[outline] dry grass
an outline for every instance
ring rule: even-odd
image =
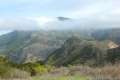
[[[12,70],[8,70],[8,72],[1,76],[0,79],[1,80],[30,80],[29,77],[30,79],[30,74],[27,72],[16,69],[10,69]]]
[[[83,66],[72,66],[68,68],[64,67],[63,67],[56,69],[49,73],[50,74],[54,76],[60,75],[65,76],[75,76],[73,75],[85,76],[90,77],[91,80],[120,80],[120,65],[113,65],[115,66],[111,65],[107,65],[105,66],[100,68],[96,67],[97,68],[93,67],[95,68],[91,67]]]
[[[64,67],[56,68],[53,70],[47,73],[42,75],[38,75],[38,77],[35,77],[32,79],[33,78],[29,79],[27,78],[25,79],[25,77],[22,79],[8,79],[8,80],[48,80],[48,79],[47,78],[47,75],[49,75],[48,78],[49,78],[51,78],[52,79],[49,79],[50,80],[52,80],[53,77],[54,78],[56,78],[55,80],[58,80],[56,79],[58,78],[62,78],[60,77],[65,78],[62,80],[66,80],[66,78],[72,77],[73,79],[74,80],[75,77],[75,80],[77,76],[77,80],[80,80],[78,79],[83,80],[79,78],[82,78],[80,77],[89,78],[89,79],[90,80],[120,80],[120,65],[113,65],[115,66],[111,65],[107,65],[103,67],[98,67],[94,68],[96,67],[81,66],[76,66]],[[15,73],[17,74],[21,74],[21,72],[15,71],[19,73]],[[18,77],[14,76],[17,78],[17,77],[21,78],[21,76],[16,76]],[[0,79],[0,80],[4,80],[5,79]],[[88,80],[88,79],[84,79],[87,80]]]

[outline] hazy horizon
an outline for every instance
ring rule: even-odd
[[[120,80],[120,34],[120,0],[0,0],[0,80]]]
[[[83,0],[62,0],[58,1],[54,0],[43,0],[45,1],[37,0],[14,0],[3,0],[5,1],[0,1],[0,31],[1,29],[0,34],[6,33],[7,31],[16,30],[55,30],[74,29],[87,29],[106,28],[119,28],[120,26],[120,12],[119,7],[120,9],[119,3],[120,1],[118,0]],[[62,21],[58,20],[57,17],[63,17],[71,19]]]

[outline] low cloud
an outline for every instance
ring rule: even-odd
[[[63,21],[58,20],[56,17],[43,17],[45,16],[37,17],[33,17],[17,18],[6,18],[2,19],[1,17],[0,22],[0,30],[54,30],[59,29],[57,30],[70,29],[83,29],[98,28],[107,28],[116,27],[120,27],[120,19],[116,16],[111,14],[107,15],[109,14],[103,14],[105,15],[100,15],[92,16],[88,18],[89,17],[81,18],[71,18],[71,20],[67,20]]]
[[[0,1],[0,8],[1,6],[0,13],[0,30],[38,30],[45,29],[43,30],[60,29],[76,29],[99,28],[107,28],[116,27],[120,27],[120,4],[119,6],[120,0],[58,0],[60,1],[52,0],[18,0],[20,1],[14,0],[3,0],[5,1]],[[72,20],[64,21],[60,21],[55,18],[60,16],[67,17],[70,18],[72,18]],[[6,18],[9,16],[11,16],[11,18]],[[18,17],[21,16],[23,17]]]
[[[36,21],[25,18],[3,18],[5,19],[0,19],[0,30],[35,30],[39,29],[39,26]]]

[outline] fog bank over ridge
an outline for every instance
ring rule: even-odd
[[[42,30],[40,29],[47,30],[56,30],[72,29],[91,28],[95,29],[96,28],[116,28],[120,27],[120,4],[119,6],[120,1],[118,0],[62,0],[58,1],[54,0],[43,0],[45,1],[37,0],[22,0],[18,1],[14,0],[8,1],[10,0],[3,0],[5,1],[0,1],[0,8],[1,6],[0,13],[0,30]],[[68,19],[62,21],[57,19],[60,15],[61,16]],[[68,20],[69,19],[71,20]]]
[[[6,19],[0,20],[0,30],[59,30],[74,29],[92,29],[107,28],[119,28],[120,23],[118,22],[120,21],[115,21],[114,19],[110,20],[109,18],[105,20],[102,19],[98,17],[86,18],[79,19],[64,17],[62,18],[69,18],[65,20],[59,20],[58,18],[54,17],[28,17],[26,18],[20,18]]]

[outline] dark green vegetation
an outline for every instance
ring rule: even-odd
[[[89,40],[83,40],[75,37],[71,37],[73,38],[68,39],[61,48],[60,48],[55,51],[48,57],[47,62],[49,64],[55,65],[57,66],[61,66],[76,65],[80,64],[84,65],[95,66],[104,66],[106,64],[111,63],[115,63],[115,62],[120,60],[120,49],[119,47],[111,49],[110,47],[115,45],[112,43],[111,45],[111,41],[107,40],[103,41]]]
[[[74,31],[27,31],[14,31],[8,34],[4,35],[3,34],[0,38],[0,77],[7,78],[25,78],[27,77],[39,75],[51,73],[57,67],[66,66],[68,67],[72,65],[78,65],[94,67],[102,67],[111,64],[119,63],[120,59],[120,49],[119,45],[120,37],[119,35],[120,29],[112,29],[114,30],[109,29],[111,30],[107,30],[101,31],[103,30],[92,32],[92,35],[90,30],[90,32],[76,30]],[[68,76],[70,76],[74,78],[71,74],[71,69]],[[76,79],[76,77],[80,79],[81,78],[74,75]],[[54,72],[52,73],[56,73],[58,72]],[[19,71],[19,74],[15,74],[18,73]],[[64,76],[63,79],[64,80]]]
[[[14,31],[0,37],[0,53],[2,56],[6,56],[11,62],[21,64],[29,63],[39,61],[45,64],[47,63],[59,66],[66,65],[64,66],[77,64],[92,65],[96,66],[98,65],[102,65],[106,64],[107,61],[111,62],[111,60],[109,59],[113,52],[116,57],[117,56],[119,55],[115,55],[115,53],[118,54],[119,52],[119,48],[118,51],[112,51],[115,50],[110,48],[116,48],[116,45],[119,45],[119,37],[118,33],[120,32],[120,29],[109,29],[107,30],[101,30],[93,32],[91,31],[88,32],[86,31],[73,30],[73,31],[50,31]],[[118,59],[120,58],[114,57],[116,60],[116,58]],[[91,35],[90,37],[91,33],[92,32],[92,37]]]
[[[119,63],[120,61],[120,47],[116,47],[118,48],[109,49],[108,52],[107,57],[108,61],[115,64],[115,63]]]
[[[108,43],[110,42],[104,41],[105,42],[100,42],[92,40],[83,40],[75,37],[71,37],[73,38],[68,39],[60,49],[58,49],[51,54],[48,58],[47,63],[48,63],[58,66],[64,66],[77,64],[92,65],[90,66],[95,65],[103,65],[105,61],[105,59],[107,52],[106,54],[108,47]]]
[[[88,36],[88,32],[87,34],[83,32],[75,31],[14,31],[10,33],[2,36],[0,38],[0,53],[1,55],[5,55],[9,57],[8,58],[12,61],[19,63],[34,62],[40,60],[45,60],[48,55],[58,48],[61,47],[61,46],[64,42],[66,40],[72,36],[84,37],[82,36],[84,35]]]

